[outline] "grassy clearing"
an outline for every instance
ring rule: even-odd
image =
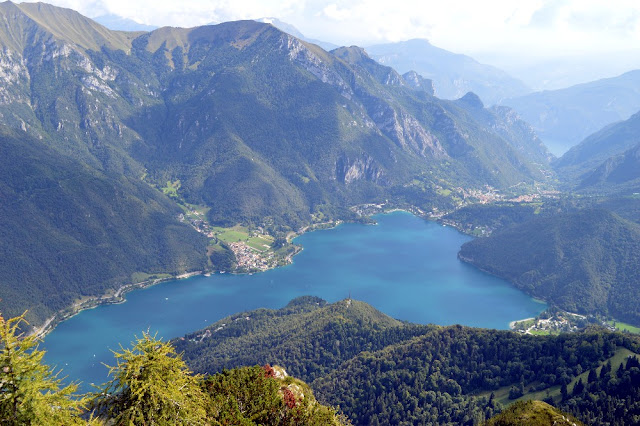
[[[254,237],[251,237],[246,241],[247,245],[258,251],[266,251],[270,249],[272,244],[274,240],[271,236],[258,236]]]
[[[533,335],[541,335],[539,336],[546,335],[550,335],[552,334],[551,331],[547,330],[531,330],[529,333]]]
[[[249,230],[245,227],[238,225],[231,228],[214,227],[213,230],[218,240],[228,243],[237,242],[244,242],[250,247],[261,252],[269,251],[274,240],[272,236],[266,235],[251,236]]]
[[[186,203],[182,204],[179,204],[187,218],[205,220],[210,209],[210,207],[202,206]]]
[[[178,198],[178,190],[180,189],[181,185],[181,184],[180,180],[176,180],[175,182],[167,181],[167,183],[165,187],[161,188],[162,192],[166,195],[173,198]]]
[[[517,401],[538,400],[543,400],[549,396],[553,397],[555,402],[559,402],[561,398],[561,386],[554,386],[535,392],[528,392],[518,399],[512,400],[508,398],[511,385],[493,391],[496,401],[507,406]],[[625,362],[629,356],[639,356],[626,348],[619,348],[612,357],[600,364],[596,371],[599,375],[603,365],[610,361],[612,366],[613,372],[617,370],[621,363]],[[572,380],[566,387],[570,395],[573,390],[573,388],[580,378],[585,383],[587,382],[589,371],[587,370]],[[489,397],[492,391],[480,393],[480,396]],[[539,384],[538,382],[527,385],[526,390]]]
[[[629,324],[617,321],[609,321],[608,323],[613,326],[616,327],[617,330],[622,331],[626,331],[635,334],[640,334],[640,328]]]
[[[246,241],[249,237],[249,232],[247,228],[239,225],[230,228],[214,227],[213,228],[214,233],[218,239],[226,243]]]
[[[526,320],[514,321],[514,326],[519,329],[527,329],[532,326],[536,323],[536,319],[528,319]]]
[[[169,274],[164,274],[160,273],[156,274],[149,274],[142,272],[135,272],[131,274],[131,279],[133,283],[137,283],[145,281],[152,279],[164,279],[169,278],[172,276]]]

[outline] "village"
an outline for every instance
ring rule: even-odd
[[[273,252],[265,249],[266,253],[258,250],[250,246],[244,242],[233,242],[228,244],[235,256],[237,264],[237,269],[244,270],[249,272],[258,271],[264,271],[277,266],[277,260],[276,260]]]
[[[261,226],[250,230],[247,226],[237,225],[228,228],[212,226],[206,219],[206,209],[192,205],[184,205],[185,212],[179,215],[179,220],[184,223],[188,223],[196,230],[211,239],[211,246],[224,244],[233,252],[236,264],[233,272],[246,273],[253,273],[271,269],[283,263],[290,262],[291,253],[281,254],[272,246],[275,239],[264,231]]]
[[[556,335],[561,333],[581,331],[590,326],[596,326],[604,328],[610,331],[615,331],[620,328],[616,327],[616,323],[610,320],[605,320],[591,315],[587,316],[565,311],[555,308],[551,308],[541,313],[538,317],[525,319],[511,322],[509,327],[513,330],[524,334],[539,335]]]

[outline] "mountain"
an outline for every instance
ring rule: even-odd
[[[607,160],[592,173],[582,179],[579,188],[601,188],[610,192],[612,188],[618,188],[623,187],[632,188],[627,192],[638,192],[640,189],[640,142],[639,144],[620,155],[612,157]]]
[[[277,18],[269,17],[257,19],[255,20],[259,22],[273,25],[274,26],[282,31],[299,39],[319,46],[325,50],[329,51],[337,48],[341,47],[332,43],[319,40],[307,37],[303,34],[295,27],[292,25],[282,21]]]
[[[640,325],[640,287],[636,281],[640,270],[640,229],[637,224],[629,222],[606,210],[584,209],[573,213],[545,216],[503,229],[486,238],[481,238],[465,243],[461,248],[459,255],[461,259],[493,274],[505,278],[524,291],[568,311],[590,314],[604,314]]]
[[[497,68],[482,64],[470,57],[450,52],[432,45],[425,39],[414,39],[402,42],[367,46],[366,50],[372,58],[403,73],[413,70],[426,78],[433,80],[436,96],[448,99],[456,99],[471,91],[475,93],[487,104],[492,105],[504,99],[525,94],[530,91],[525,84]]]
[[[590,185],[589,176],[595,173],[595,169],[600,169],[599,175],[607,175],[607,169],[625,167],[620,161],[620,157],[625,157],[625,152],[631,152],[640,141],[640,112],[637,112],[627,120],[609,125],[591,135],[570,150],[554,163],[554,167],[563,178],[572,182],[582,182],[583,186]],[[622,158],[623,163],[632,165],[634,154],[630,153],[626,161]],[[633,175],[632,169],[629,175],[620,175],[617,180],[629,180]]]
[[[157,26],[142,24],[130,19],[124,18],[120,16],[113,14],[108,14],[92,18],[93,20],[111,30],[122,31],[134,32],[139,31],[152,31],[158,28]]]
[[[9,71],[15,71],[10,68],[18,58],[10,55],[18,54],[25,49],[33,48],[36,43],[56,40],[73,44],[84,49],[100,50],[103,46],[110,49],[128,49],[133,35],[119,32],[114,32],[70,9],[61,8],[44,3],[23,3],[17,4],[7,1],[0,4],[0,12],[6,20],[0,25],[0,42],[6,50],[2,54],[6,57],[10,64],[5,64]],[[40,50],[50,48],[55,50],[55,46],[40,46]],[[70,52],[61,51],[56,53],[64,56]],[[53,50],[47,52],[53,54]]]
[[[457,326],[423,326],[396,321],[362,302],[349,299],[330,304],[313,297],[303,297],[278,310],[261,309],[237,314],[173,342],[191,368],[209,374],[232,366],[262,364],[282,360],[287,371],[299,371],[299,377],[308,382],[320,402],[338,406],[355,425],[386,424],[481,424],[503,409],[503,404],[544,394],[565,411],[560,389],[563,384],[573,390],[581,375],[592,369],[600,369],[610,361],[616,370],[626,354],[636,353],[640,348],[637,338],[595,330],[556,336],[536,336],[507,331],[488,330]],[[612,414],[606,399],[592,401],[591,413],[605,412]],[[628,410],[616,412],[619,419],[631,419],[634,414],[632,402]]]
[[[597,80],[592,82],[576,85],[563,89],[537,92],[518,97],[503,100],[502,104],[512,107],[521,115],[524,120],[530,123],[543,141],[559,156],[591,134],[612,123],[627,119],[640,109],[640,70],[634,70],[616,77]]]
[[[243,21],[185,29],[165,27],[146,33],[113,31],[69,9],[42,4],[0,3],[0,122],[23,144],[37,143],[52,158],[51,171],[32,169],[30,179],[38,179],[37,173],[48,173],[56,183],[64,176],[63,163],[111,184],[126,210],[99,225],[80,220],[74,229],[64,220],[55,227],[55,241],[86,237],[77,254],[65,259],[66,272],[75,271],[74,277],[49,274],[53,263],[30,269],[35,253],[7,248],[6,264],[15,266],[5,269],[5,283],[35,282],[25,271],[32,270],[41,284],[28,296],[16,296],[17,284],[10,289],[15,311],[37,306],[32,318],[34,324],[57,309],[69,308],[77,299],[133,282],[133,272],[151,274],[199,269],[206,265],[204,239],[175,221],[181,209],[156,189],[179,181],[178,199],[207,208],[210,223],[260,225],[282,236],[318,220],[354,218],[349,206],[385,200],[415,205],[426,210],[453,202],[437,190],[443,188],[501,188],[548,179],[540,163],[529,158],[539,147],[519,122],[498,111],[432,97],[431,82],[413,73],[403,75],[374,61],[360,47],[339,48],[330,53],[261,22]],[[100,202],[74,203],[70,200],[95,199],[93,193],[69,193],[68,211],[88,210],[86,217],[99,218]],[[2,220],[5,225],[38,215],[39,210],[23,211],[8,203]],[[86,269],[87,260],[95,256],[103,258],[109,267]],[[49,304],[46,291],[58,285],[61,295]],[[136,233],[115,218],[131,216]],[[129,239],[138,232],[143,232],[139,242],[120,243],[115,238]],[[94,235],[97,230],[114,228],[103,241]],[[27,241],[39,247],[34,229]],[[126,205],[140,199],[152,206]],[[183,247],[173,246],[184,239],[190,241]],[[121,266],[111,261],[124,256]],[[48,262],[59,258],[47,253]],[[0,295],[8,303],[9,293]]]
[[[310,382],[339,367],[341,363],[364,351],[374,351],[424,333],[431,327],[407,324],[391,318],[362,302],[350,299],[330,304],[320,298],[307,296],[292,300],[286,307],[276,310],[261,309],[249,312],[242,312],[223,319],[202,330],[187,335],[172,342],[178,351],[184,354],[184,358],[195,372],[204,374],[219,371],[228,368],[268,363],[282,365],[293,375]],[[315,342],[311,346],[306,342]]]
[[[431,172],[453,185],[502,187],[545,178],[536,167],[514,150],[498,133],[479,124],[461,108],[414,88],[392,69],[377,64],[356,48],[339,49],[332,54],[267,25],[248,20],[189,29],[162,28],[146,34],[113,32],[67,9],[6,3],[4,7],[49,43],[27,45],[17,27],[8,32],[5,54],[8,68],[4,107],[0,106],[4,123],[50,142],[61,152],[100,170],[144,178],[158,186],[180,179],[182,195],[189,202],[211,206],[210,219],[217,223],[262,222],[269,216],[280,226],[297,227],[309,222],[312,214],[322,210],[335,217],[351,205],[381,199],[416,177]],[[57,19],[43,19],[48,12]],[[61,28],[85,28],[81,32]]]
[[[138,180],[106,174],[78,163],[62,155],[39,140],[28,137],[23,133],[0,128],[0,235],[0,312],[8,317],[20,315],[27,308],[30,324],[39,324],[58,311],[86,298],[111,293],[124,284],[133,281],[132,274],[182,273],[206,268],[206,239],[190,227],[177,221],[180,209],[160,192]]]
[[[471,114],[476,121],[488,128],[492,129],[502,137],[513,148],[532,163],[538,165],[541,170],[547,173],[551,170],[548,165],[554,157],[544,144],[538,137],[533,129],[529,124],[522,120],[518,114],[511,108],[502,106],[494,106],[490,108],[485,108],[480,98],[474,92],[469,92],[455,102]]]

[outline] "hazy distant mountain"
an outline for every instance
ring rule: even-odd
[[[510,76],[505,72],[497,68],[479,63],[471,57],[450,52],[432,45],[425,39],[414,39],[407,41],[369,46],[365,49],[372,58],[385,65],[390,66],[402,73],[413,70],[434,82],[436,96],[448,99],[456,99],[471,91],[477,94],[485,104],[492,105],[506,98],[518,96],[530,92],[529,88],[522,82]]]
[[[554,167],[563,178],[577,183],[592,173],[596,168],[605,167],[599,172],[600,176],[608,175],[613,171],[612,167],[623,167],[626,162],[619,163],[619,157],[624,156],[626,152],[640,144],[640,111],[624,121],[611,124],[591,135],[572,148],[554,163]],[[610,171],[605,173],[606,169]]]
[[[522,118],[531,124],[541,138],[553,152],[559,155],[585,138],[608,124],[626,119],[640,109],[640,70],[628,72],[617,77],[603,79],[558,90],[532,93],[521,97],[505,100],[501,103],[512,107],[521,114]]]
[[[469,92],[461,98],[455,101],[456,104],[466,109],[476,120],[497,133],[515,149],[519,152],[531,162],[539,165],[543,170],[547,168],[546,165],[554,158],[543,143],[538,137],[531,126],[520,118],[520,117],[513,109],[503,106],[494,106],[490,108],[485,108],[480,98],[474,92]]]
[[[482,62],[493,64],[506,71],[511,75],[523,81],[535,91],[552,90],[558,90],[572,86],[619,75],[634,69],[640,69],[640,48],[632,50],[601,52],[588,52],[580,54],[546,58],[535,56],[527,56],[525,52],[518,55],[501,52],[488,52],[478,53],[476,58]]]
[[[277,18],[269,17],[257,19],[255,20],[258,22],[271,24],[282,31],[294,36],[300,39],[317,45],[328,51],[338,48],[339,46],[332,43],[319,40],[307,37],[303,34],[295,27],[292,25],[282,21]]]
[[[125,31],[152,31],[158,28],[157,26],[147,25],[139,23],[133,20],[116,15],[112,14],[104,15],[93,18],[93,20],[108,28],[112,30]]]

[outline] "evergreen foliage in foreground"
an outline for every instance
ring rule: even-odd
[[[133,349],[125,349],[114,354],[118,364],[109,367],[112,379],[107,385],[104,391],[96,395],[92,402],[96,408],[105,410],[107,415],[118,424],[171,424],[200,425],[205,423],[206,415],[204,408],[205,404],[205,397],[200,387],[199,376],[193,376],[180,356],[177,356],[172,346],[143,332],[143,337],[134,342]]]
[[[208,412],[215,425],[313,425],[322,426],[350,424],[346,418],[336,414],[334,409],[317,403],[310,388],[304,382],[285,375],[283,368],[266,366],[256,366],[227,370],[205,379],[205,389],[209,394],[211,401],[208,407]]]
[[[82,398],[74,398],[73,394],[77,389],[77,385],[73,384],[61,388],[61,379],[47,366],[42,363],[44,352],[37,349],[36,337],[19,335],[19,326],[25,321],[23,316],[6,320],[0,315],[0,425],[70,425],[82,423],[78,416],[85,402]]]
[[[147,334],[133,342],[133,348],[114,353],[117,361],[115,366],[109,367],[112,378],[101,391],[91,396],[76,395],[77,384],[61,387],[61,381],[48,366],[42,364],[43,351],[38,350],[36,337],[19,335],[19,326],[24,320],[24,316],[5,321],[0,315],[0,426],[35,425],[191,425],[319,425],[349,425],[348,421],[331,408],[317,403],[309,387],[301,381],[286,376],[285,370],[268,367],[248,367],[229,371],[204,379],[200,376],[193,375],[171,345]]]

